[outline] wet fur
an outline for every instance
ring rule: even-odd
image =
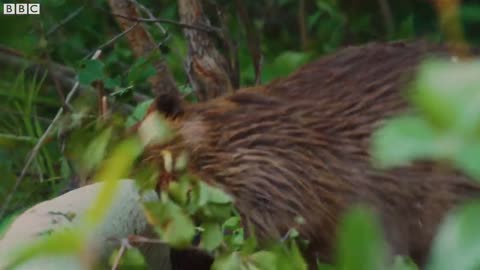
[[[305,251],[313,269],[313,262],[317,257],[330,263],[334,257],[334,246],[338,222],[345,210],[358,203],[368,205],[377,212],[393,254],[409,255],[420,265],[425,263],[433,237],[444,216],[459,203],[480,194],[480,187],[458,172],[429,162],[418,162],[413,165],[386,171],[377,170],[372,166],[369,153],[370,135],[387,118],[409,110],[404,94],[406,83],[411,81],[413,73],[419,62],[431,53],[445,54],[445,49],[422,42],[400,43],[375,43],[360,47],[350,47],[306,65],[287,78],[277,80],[267,85],[241,90],[232,95],[193,105],[182,105],[182,110],[165,110],[160,106],[160,111],[175,111],[172,122],[181,136],[166,148],[187,150],[191,157],[189,169],[203,180],[222,189],[232,195],[245,223],[252,225],[260,239],[280,239],[292,227],[297,228],[303,237],[310,240],[309,249]],[[303,217],[306,223],[300,226],[295,220],[296,215]]]

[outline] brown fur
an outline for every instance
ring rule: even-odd
[[[187,150],[191,157],[189,169],[208,183],[221,188],[234,197],[236,206],[242,215],[243,221],[252,225],[261,240],[280,239],[292,227],[297,228],[303,237],[312,241],[306,254],[311,263],[317,257],[330,263],[333,258],[337,224],[345,210],[357,203],[367,204],[377,211],[393,254],[410,255],[417,263],[423,264],[427,257],[433,236],[446,213],[460,202],[479,194],[480,187],[456,171],[427,162],[386,171],[377,170],[371,165],[369,151],[370,135],[384,119],[409,109],[402,93],[406,82],[410,81],[415,67],[430,52],[445,53],[442,49],[422,42],[410,43],[371,44],[361,47],[351,47],[307,65],[288,77],[264,86],[241,90],[235,94],[199,104],[185,106],[179,116],[173,122],[180,135],[176,142],[162,148]],[[297,216],[304,217],[305,223],[301,225],[294,221]],[[154,150],[152,156],[159,157]]]

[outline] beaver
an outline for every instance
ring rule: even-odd
[[[176,104],[166,99],[154,103],[155,109],[167,118],[178,135],[172,142],[152,147],[150,152],[154,159],[161,159],[155,149],[167,149],[175,153],[187,151],[190,158],[188,170],[207,183],[221,189],[232,196],[246,228],[253,227],[255,234],[260,241],[280,239],[292,228],[296,228],[302,238],[310,240],[304,253],[311,269],[315,269],[315,261],[333,262],[335,253],[336,230],[343,213],[356,204],[367,205],[375,210],[390,248],[391,254],[409,256],[422,267],[428,257],[431,244],[438,227],[448,212],[467,200],[480,197],[480,186],[460,172],[429,161],[415,162],[410,165],[382,171],[372,165],[369,151],[371,135],[386,119],[411,110],[404,93],[420,62],[431,55],[450,56],[444,46],[418,41],[412,42],[372,43],[362,46],[351,46],[305,65],[289,76],[274,81],[268,84],[239,90],[235,93],[198,104]],[[299,224],[297,217],[301,217],[304,222]]]

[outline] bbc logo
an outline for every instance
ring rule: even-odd
[[[9,4],[3,4],[3,14],[8,15],[36,15],[40,14],[40,4],[38,3],[33,4],[29,3],[15,4],[11,3]]]

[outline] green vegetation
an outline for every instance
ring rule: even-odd
[[[137,138],[125,138],[124,131],[143,117],[152,97],[147,79],[156,73],[150,59],[136,58],[124,37],[111,41],[120,31],[106,1],[42,0],[41,16],[0,16],[0,37],[0,190],[0,236],[15,216],[32,205],[59,195],[91,178],[104,180],[106,184],[82,231],[59,233],[40,241],[20,253],[14,264],[21,263],[40,254],[83,254],[87,239],[84,235],[103,219],[119,177],[134,177],[142,188],[151,188],[158,176],[148,168],[137,169],[134,163],[144,148]],[[452,35],[440,26],[437,11],[429,1],[415,0],[389,1],[291,0],[243,1],[251,23],[260,34],[263,55],[262,82],[267,82],[289,73],[304,63],[349,44],[360,44],[371,41],[422,37],[432,40],[448,40]],[[376,165],[387,168],[408,163],[416,159],[432,159],[450,162],[475,179],[480,179],[480,91],[480,61],[458,64],[433,60],[422,65],[417,80],[408,92],[412,105],[419,109],[417,114],[400,116],[390,121],[376,133],[372,150]],[[228,195],[199,181],[185,170],[185,166],[165,169],[174,171],[181,176],[164,191],[159,202],[145,204],[146,213],[161,239],[177,247],[187,247],[198,231],[202,236],[200,247],[215,253],[214,270],[271,269],[307,269],[299,250],[298,235],[293,229],[282,243],[260,248],[254,238],[246,238],[238,215]],[[480,268],[479,203],[473,203],[463,208],[443,225],[433,249],[429,270],[463,270]],[[371,213],[362,209],[354,209],[343,220],[339,242],[338,266],[320,264],[319,269],[364,270],[385,269],[384,242]],[[212,25],[223,25],[238,47],[240,86],[252,85],[256,76],[244,23],[240,23],[234,1],[203,1]],[[154,23],[146,23],[146,28],[159,45],[162,56],[186,99],[195,100],[182,64],[188,52],[181,25],[162,23],[168,33],[163,33]],[[459,18],[467,43],[476,46],[480,45],[480,4],[465,0],[459,9]],[[141,1],[156,17],[179,21],[177,1],[146,1]],[[136,248],[130,248],[123,254],[119,265],[121,269],[142,269],[145,262]],[[95,88],[89,85],[103,82],[111,113],[103,113]],[[417,269],[408,258],[397,257],[391,269]],[[170,136],[170,132],[162,125],[152,128],[163,138]],[[61,78],[53,79],[47,75],[60,70],[53,63],[61,64]],[[81,83],[74,96],[68,97],[76,79]],[[99,47],[102,51],[100,59],[90,59]],[[42,64],[51,68],[35,69],[33,64]],[[218,17],[216,9],[222,10],[225,18]],[[378,6],[380,2],[387,4],[387,11]],[[112,254],[112,265],[119,252]],[[400,149],[394,145],[406,145]]]

